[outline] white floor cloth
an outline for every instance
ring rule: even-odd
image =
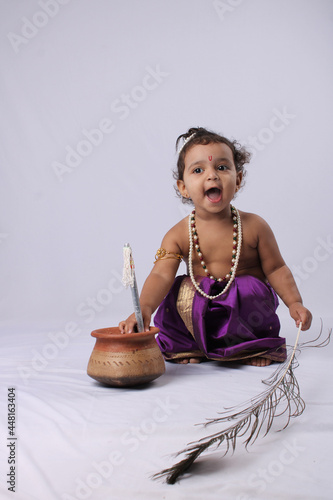
[[[278,419],[267,436],[259,439],[246,451],[240,438],[235,453],[222,458],[223,448],[205,454],[181,481],[174,485],[152,480],[149,476],[176,462],[171,453],[179,451],[188,443],[218,430],[217,425],[204,429],[194,425],[216,415],[226,407],[243,402],[264,390],[261,380],[271,375],[277,365],[261,368],[233,364],[225,367],[216,362],[188,365],[167,364],[165,374],[148,386],[134,389],[104,387],[86,375],[86,368],[94,343],[89,331],[73,339],[58,338],[58,348],[55,341],[42,335],[40,329],[15,328],[3,328],[1,352],[1,483],[0,497],[18,500],[129,499],[231,499],[235,500],[270,499],[329,499],[333,498],[332,477],[333,413],[332,381],[333,375],[332,344],[323,349],[306,349],[298,356],[299,366],[295,372],[306,404],[306,411],[281,432],[276,432],[283,421]],[[13,386],[16,390],[15,495],[8,490],[4,478],[9,471],[9,458],[7,419],[7,390]],[[291,345],[297,335],[288,319],[282,329]],[[302,341],[316,337],[320,324],[317,317],[310,332],[302,334]],[[324,336],[333,320],[324,319]]]

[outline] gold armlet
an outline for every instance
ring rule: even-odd
[[[175,259],[181,261],[183,258],[184,257],[180,254],[169,252],[162,248],[159,248],[156,253],[155,258],[154,265],[158,260]]]

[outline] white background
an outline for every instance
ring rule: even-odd
[[[331,140],[333,118],[332,87],[332,37],[333,3],[327,0],[262,1],[258,0],[217,2],[200,0],[162,1],[75,0],[52,3],[27,1],[1,1],[1,196],[0,247],[3,278],[1,282],[1,318],[4,324],[30,323],[63,325],[69,320],[90,328],[115,325],[132,311],[130,293],[121,287],[118,276],[122,273],[122,248],[125,241],[132,245],[140,289],[152,265],[155,253],[165,232],[190,211],[174,195],[172,172],[176,162],[174,147],[176,138],[192,126],[205,126],[247,144],[252,135],[259,145],[248,168],[247,183],[235,203],[240,209],[261,214],[273,228],[285,259],[290,266],[299,266],[299,282],[305,304],[317,315],[329,313],[333,247],[319,251],[322,261],[313,256],[320,237],[326,242],[331,234],[332,187]],[[99,145],[92,145],[78,166],[56,173],[54,163],[66,164],[67,147],[76,149],[85,137],[82,131],[96,129],[105,117],[113,122],[113,132],[104,135]],[[160,81],[146,78],[148,68],[161,72]],[[131,95],[132,106],[119,102],[124,94]],[[277,111],[285,115],[284,121],[272,119]],[[141,91],[143,80],[154,89]],[[95,306],[87,306],[88,297],[95,299]]]
[[[330,498],[331,445],[332,426],[330,386],[319,382],[327,373],[318,351],[314,350],[310,364],[305,356],[300,381],[309,412],[283,435],[289,444],[295,441],[304,448],[289,466],[280,466],[284,443],[275,433],[249,457],[241,455],[240,462],[224,462],[221,476],[219,463],[209,462],[198,477],[175,489],[153,485],[146,475],[170,464],[164,457],[197,437],[191,425],[213,415],[221,406],[240,402],[255,393],[262,376],[254,366],[230,370],[209,362],[196,367],[168,365],[166,374],[147,392],[105,390],[86,376],[86,366],[94,343],[89,332],[100,327],[115,326],[132,311],[131,294],[121,283],[123,243],[129,242],[133,249],[139,289],[152,266],[155,253],[166,231],[191,211],[174,196],[172,170],[176,165],[175,140],[191,126],[204,126],[252,147],[253,158],[248,168],[247,183],[234,203],[239,209],[256,212],[268,221],[276,235],[285,260],[294,271],[306,306],[313,312],[314,326],[302,339],[316,337],[322,316],[326,327],[330,326],[332,266],[332,161],[333,89],[332,44],[333,2],[329,0],[227,0],[218,2],[199,0],[0,0],[1,98],[0,129],[0,254],[1,270],[0,295],[2,387],[17,386],[20,482],[17,499],[62,499],[76,491],[78,479],[85,480],[95,470],[92,464],[110,456],[110,444],[136,423],[155,425],[154,432],[110,479],[116,500],[125,498],[124,484],[130,499],[136,497],[139,483],[143,498],[220,498],[213,491],[229,491],[228,499],[247,500],[254,498],[297,498],[299,487],[303,498]],[[175,405],[164,425],[150,421],[158,397]],[[296,331],[285,307],[281,304],[282,334],[292,344]],[[250,482],[267,463],[273,469],[263,493]],[[103,500],[111,491],[107,479],[89,497]],[[5,452],[1,460],[1,469],[8,470]],[[239,469],[249,492],[239,483]],[[136,480],[128,483],[128,469]],[[269,376],[272,368],[266,367],[263,376]],[[219,373],[228,384],[220,384]]]

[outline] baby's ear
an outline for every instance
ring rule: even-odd
[[[183,180],[177,180],[177,187],[182,197],[187,198],[189,198],[190,197],[186,189],[185,184]]]
[[[241,172],[237,172],[237,176],[236,185],[237,187],[236,192],[240,189],[243,177],[243,173]]]

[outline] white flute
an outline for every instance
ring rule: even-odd
[[[132,254],[132,250],[129,244],[130,243],[126,243],[123,248],[124,263],[123,274],[122,282],[126,288],[130,285],[131,290],[134,309],[137,325],[138,332],[144,332],[144,327],[141,309],[140,305],[139,296],[135,273],[135,269],[134,262]]]

